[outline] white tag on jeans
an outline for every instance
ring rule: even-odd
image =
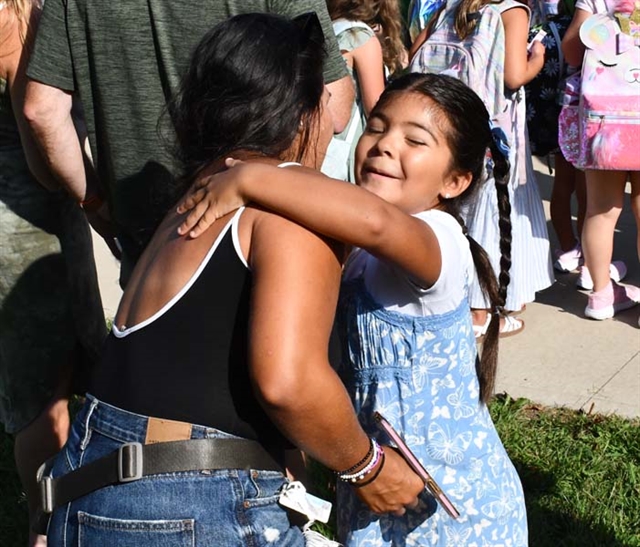
[[[332,506],[330,502],[321,499],[308,493],[302,483],[298,481],[294,481],[285,485],[279,497],[279,502],[282,506],[293,510],[305,515],[311,521],[316,521],[324,523],[328,522]]]
[[[302,530],[305,541],[305,547],[343,547],[342,544],[329,539],[317,532],[313,530],[306,528]]]

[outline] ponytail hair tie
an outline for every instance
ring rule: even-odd
[[[492,121],[490,121],[490,128],[492,137],[494,142],[496,146],[503,156],[507,159],[509,158],[509,154],[510,146],[506,135],[504,131],[496,124]]]

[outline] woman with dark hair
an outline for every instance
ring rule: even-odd
[[[249,206],[218,220],[198,239],[175,236],[182,217],[170,210],[141,257],[126,288],[89,395],[72,428],[70,440],[41,484],[52,515],[48,536],[49,546],[66,545],[304,545],[303,532],[292,525],[278,499],[287,482],[283,470],[283,452],[294,445],[351,480],[371,510],[400,512],[416,503],[422,483],[393,450],[386,452],[361,429],[343,384],[328,363],[327,350],[340,279],[340,246],[274,214]],[[178,96],[169,108],[176,127],[179,155],[185,167],[184,186],[171,191],[181,195],[196,175],[221,170],[227,154],[289,170],[293,161],[317,168],[332,131],[322,77],[323,36],[315,14],[289,20],[275,15],[238,15],[212,29],[197,47]],[[365,485],[373,472],[378,480]]]

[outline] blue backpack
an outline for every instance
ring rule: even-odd
[[[567,68],[561,48],[562,39],[573,17],[565,15],[535,26],[530,30],[529,41],[533,38],[541,28],[547,33],[542,42],[545,47],[545,59],[543,68],[535,78],[525,85],[527,126],[529,135],[531,154],[538,156],[545,156],[558,150],[558,119],[561,108],[561,95],[564,82],[567,76]]]

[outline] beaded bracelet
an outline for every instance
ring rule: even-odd
[[[384,453],[382,447],[378,444],[376,440],[372,438],[373,450],[373,454],[368,464],[356,473],[350,474],[339,474],[338,478],[345,482],[354,483],[361,480],[373,470],[379,462],[380,459]]]
[[[369,449],[366,455],[357,463],[348,469],[344,471],[335,471],[335,475],[347,475],[353,472],[361,466],[365,464],[370,457],[371,457],[374,450],[374,440],[370,437],[370,444]]]
[[[377,479],[381,472],[385,462],[385,455],[383,451],[380,460],[380,464],[376,470],[371,477],[364,481],[357,483],[353,483],[352,486],[356,488],[360,488],[366,486],[370,484]]]

